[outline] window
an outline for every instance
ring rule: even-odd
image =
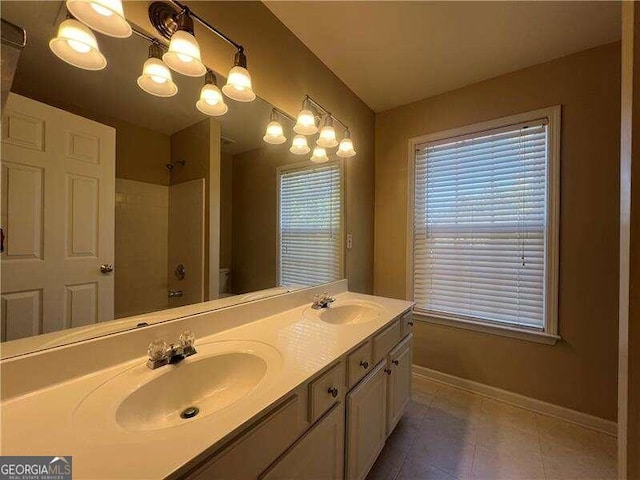
[[[314,285],[335,281],[343,278],[343,251],[342,166],[338,161],[315,166],[308,166],[279,169],[279,240],[278,244],[279,281],[280,285]]]
[[[489,327],[523,331],[556,336],[557,219],[558,205],[557,183],[560,106],[423,138],[413,143],[413,214],[411,286],[416,311],[446,321],[461,322]]]

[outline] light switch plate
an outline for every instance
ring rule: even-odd
[[[347,242],[346,247],[347,249],[351,249],[353,245],[352,234],[347,234],[346,241]]]

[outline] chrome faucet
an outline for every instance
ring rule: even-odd
[[[312,309],[319,309],[328,308],[330,303],[334,302],[335,298],[329,296],[326,292],[321,295],[315,295],[313,300]]]
[[[180,335],[177,345],[172,343],[168,345],[163,339],[155,339],[148,347],[148,357],[147,366],[151,369],[155,369],[168,364],[174,364],[193,354],[198,353],[194,347],[195,337],[191,330],[186,330]]]

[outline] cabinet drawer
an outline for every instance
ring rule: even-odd
[[[364,344],[348,355],[347,360],[347,385],[349,389],[352,387],[372,369],[373,365],[372,345],[369,341]]]
[[[401,339],[401,326],[399,320],[395,320],[391,325],[374,337],[373,345],[374,364],[385,358],[388,353]]]
[[[401,321],[401,331],[402,329],[401,337],[403,338],[412,332],[414,323],[412,314],[411,310],[402,316]]]
[[[294,442],[300,433],[299,428],[297,410],[300,398],[295,394],[233,440],[225,447],[210,459],[205,461],[185,475],[180,478],[184,480],[241,480],[249,478],[255,478],[271,463]]]
[[[344,372],[344,366],[342,361],[331,368],[319,377],[312,381],[309,386],[309,421],[314,422],[325,412],[332,406],[343,398]]]

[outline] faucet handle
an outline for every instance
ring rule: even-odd
[[[179,340],[179,344],[184,348],[186,348],[193,347],[195,340],[195,336],[191,330],[186,330],[180,335]]]
[[[167,343],[162,339],[156,339],[149,344],[148,351],[148,356],[151,361],[159,361],[164,359],[167,355]]]
[[[195,336],[191,330],[186,330],[179,336],[179,343],[181,347],[183,356],[189,356],[196,353],[196,349],[194,348]]]

